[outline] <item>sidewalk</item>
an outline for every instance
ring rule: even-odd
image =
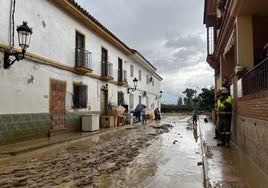
[[[201,144],[203,163],[203,169],[206,188],[268,188],[268,177],[264,175],[260,169],[258,168],[232,143],[230,148],[220,147],[217,146],[217,140],[213,140],[215,126],[211,123],[204,123],[204,116],[200,116],[200,119],[198,123]],[[42,148],[59,144],[85,139],[92,135],[105,133],[107,131],[115,131],[119,129],[124,129],[131,126],[129,125],[125,125],[123,126],[105,129],[93,132],[79,132],[53,136],[54,137],[42,138],[8,145],[0,146],[0,160],[9,157]],[[134,123],[133,127],[141,125],[139,123]]]
[[[109,131],[113,131],[129,127],[131,125],[124,125],[124,126],[108,128],[101,129],[97,131],[91,132],[74,132],[57,135],[49,137],[45,137],[43,138],[25,141],[7,145],[0,146],[0,159],[5,157],[17,155],[35,150],[55,145],[83,139],[95,134],[100,134]],[[136,123],[131,126],[136,126],[140,124],[141,123]]]
[[[205,182],[207,188],[230,188],[268,188],[268,179],[259,168],[256,167],[247,157],[244,153],[242,153],[232,142],[230,148],[217,146],[218,140],[213,139],[214,135],[215,127],[212,123],[204,123],[204,116],[201,116],[199,123],[201,143],[203,157],[204,173]]]

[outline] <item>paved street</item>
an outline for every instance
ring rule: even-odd
[[[202,160],[198,138],[195,139],[191,125],[187,121],[190,117],[177,116],[168,118],[156,123],[153,122],[147,125],[127,126],[118,129],[97,134],[82,139],[37,150],[14,156],[2,155],[0,170],[0,187],[13,187],[17,186],[28,187],[43,187],[47,186],[52,187],[127,187],[176,187],[180,185],[184,187],[202,187],[202,167],[196,164]],[[3,147],[1,151],[5,151]]]
[[[190,116],[168,116],[157,122],[152,121],[146,125],[137,124],[132,126],[127,125],[114,129],[92,133],[73,134],[53,142],[43,139],[7,146],[1,146],[0,165],[0,187],[109,187],[113,188],[124,187],[153,188],[180,187],[184,188],[221,187],[267,187],[267,180],[258,169],[254,168],[242,153],[237,152],[237,149],[233,146],[230,148],[219,148],[215,147],[217,142],[212,138],[214,125],[210,123],[204,123],[203,116],[199,119],[197,129],[193,129]],[[249,173],[240,173],[243,171],[247,171],[249,168],[253,172]],[[248,163],[241,168],[242,163]]]

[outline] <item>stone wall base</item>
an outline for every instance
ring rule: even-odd
[[[51,119],[49,113],[38,113],[16,114],[6,114],[0,115],[0,145],[4,145],[19,142],[51,136],[56,135],[62,133],[70,132],[81,131],[81,116],[100,112],[90,112],[86,111],[84,112],[66,112],[65,117],[64,128],[61,130],[56,130],[58,131],[51,130]]]
[[[268,175],[268,160],[267,162],[268,156],[268,121],[255,119],[242,116],[237,116],[236,120],[237,142],[238,147],[260,168],[263,170],[266,175]]]

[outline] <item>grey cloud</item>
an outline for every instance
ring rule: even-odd
[[[200,36],[195,35],[195,36],[180,37],[173,39],[168,40],[166,44],[166,47],[173,48],[178,48],[185,47],[183,48],[192,47],[197,47],[202,46],[204,45],[204,41],[202,40]]]
[[[163,102],[168,101],[168,103],[176,103],[178,96],[188,87],[197,85],[201,87],[213,82],[213,71],[205,61],[206,57],[206,33],[205,26],[202,25],[203,13],[203,1],[195,0],[94,0],[90,1],[86,0],[75,0],[80,4],[91,14],[116,36],[128,46],[137,50],[151,63],[157,68],[157,73],[164,79],[162,82],[162,90],[164,91]]]

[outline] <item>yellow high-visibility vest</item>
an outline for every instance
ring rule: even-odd
[[[224,102],[227,102],[231,104],[233,100],[231,96],[229,96],[223,101],[222,101],[219,99],[218,98],[217,104],[218,108],[225,108]]]

